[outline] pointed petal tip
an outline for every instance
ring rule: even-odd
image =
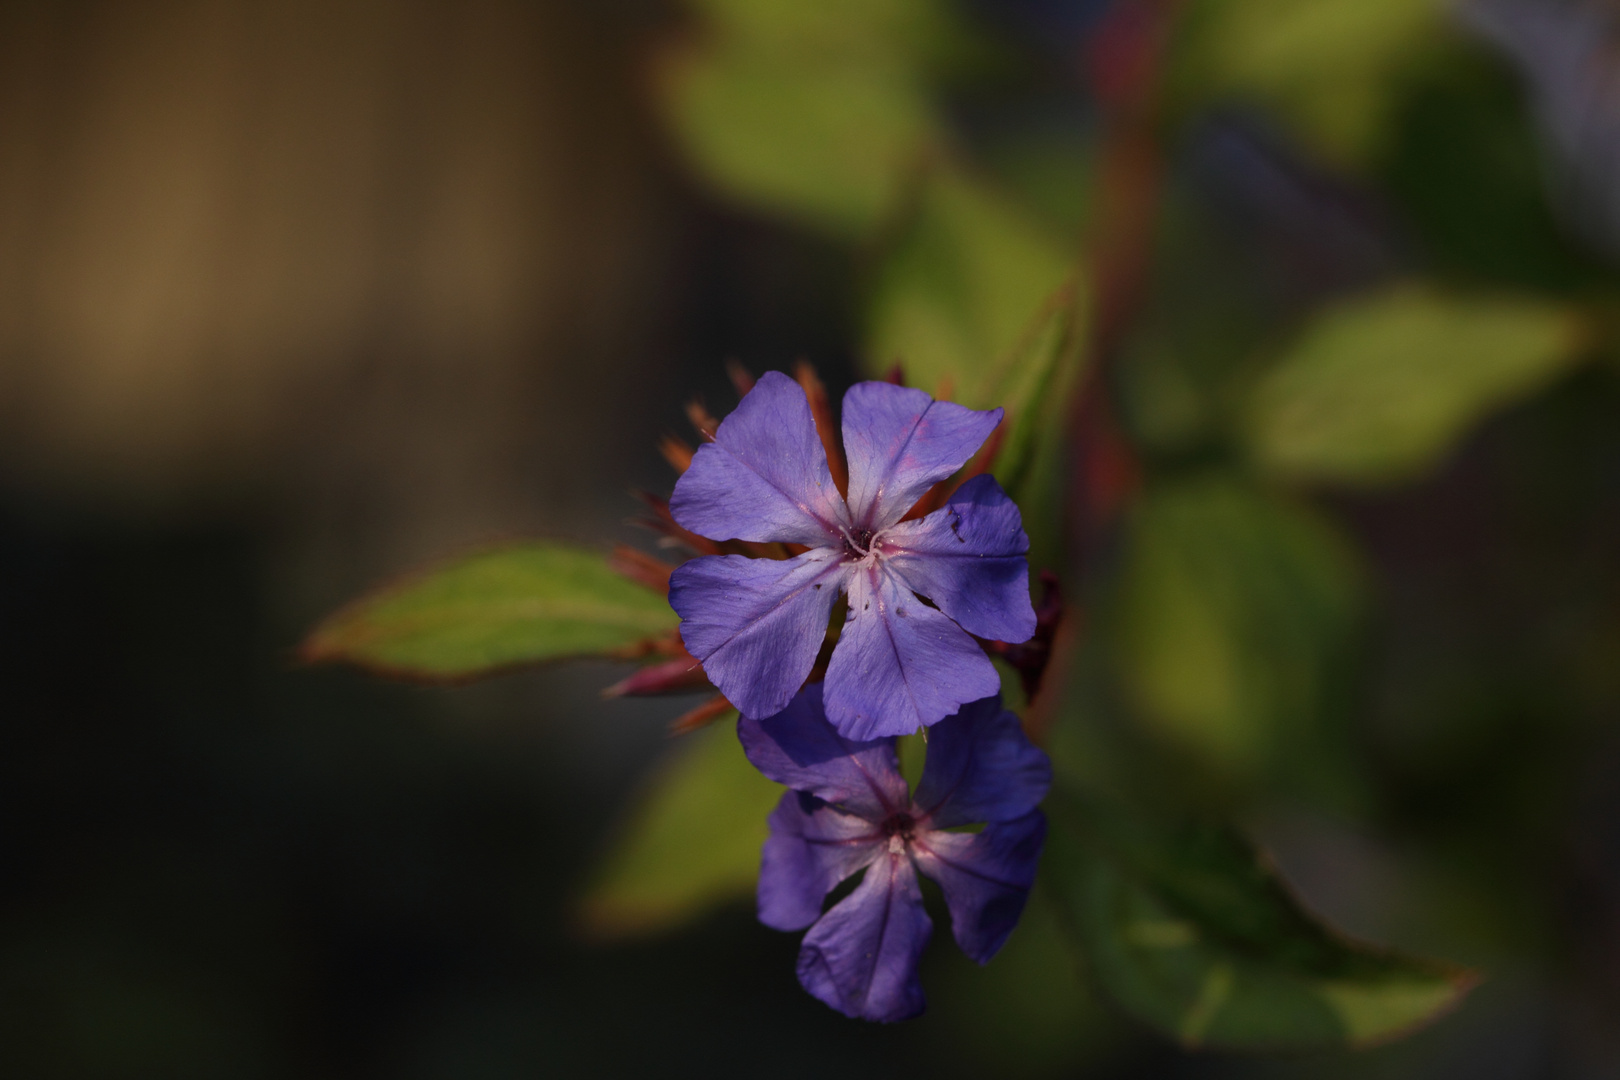
[[[881,857],[870,865],[856,890],[828,910],[805,935],[797,964],[799,981],[810,994],[848,1017],[892,1023],[922,1014],[927,1004],[917,972],[918,960],[932,933],[932,923],[926,913],[915,870],[909,858]]]
[[[934,484],[949,477],[970,460],[1000,421],[1000,412],[975,410],[956,404],[932,399],[922,391],[880,382],[863,382],[850,387],[843,401],[843,438],[850,474],[848,504],[853,521],[876,531],[897,522]]]
[[[691,467],[679,478],[670,502],[673,518],[683,527],[710,538],[827,545],[840,535],[840,525],[847,525],[847,512],[829,471],[828,457],[817,433],[810,406],[802,387],[780,372],[767,372],[738,406],[718,426],[714,440],[697,449]]]

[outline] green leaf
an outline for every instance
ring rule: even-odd
[[[1117,611],[1119,671],[1128,697],[1150,729],[1228,779],[1251,781],[1268,770],[1313,783],[1298,767],[1320,740],[1321,705],[1332,665],[1359,612],[1359,576],[1350,550],[1326,524],[1303,508],[1261,493],[1228,476],[1210,474],[1150,486],[1130,516]]]
[[[1101,1071],[1108,1060],[1118,1054],[1125,1033],[1077,963],[1051,889],[1037,888],[1031,893],[1013,934],[988,965],[978,965],[954,948],[930,949],[922,976],[930,1004],[922,1039],[937,1070],[950,1075],[978,1075],[998,1077],[1085,1076],[1089,1065]]]
[[[941,169],[930,176],[908,229],[884,265],[872,303],[866,349],[867,369],[878,375],[898,361],[903,364],[908,383],[933,392],[950,384],[955,401],[981,408],[1034,394],[1040,385],[1040,369],[1051,357],[1050,338],[1057,326],[1053,296],[1073,273],[1073,259],[1055,237],[1032,223],[994,191],[955,170]]]
[[[922,67],[939,63],[960,44],[953,40],[956,30],[939,0],[824,0],[812,5],[794,0],[693,0],[692,6],[700,12],[710,36],[732,49],[774,56],[806,65],[821,60],[893,66],[904,64]]]
[[[645,933],[671,928],[715,906],[748,896],[756,884],[767,819],[784,789],[763,777],[746,761],[732,722],[718,722],[684,739],[645,788],[635,810],[581,903],[585,924],[594,933],[610,936]]]
[[[845,236],[859,237],[872,231],[899,201],[907,180],[941,140],[926,86],[927,71],[947,48],[950,30],[937,5],[921,0],[842,0],[821,4],[705,0],[699,5],[707,19],[707,36],[698,47],[673,59],[665,80],[667,113],[694,163],[728,195],[766,210],[786,214]]]
[[[1581,357],[1582,325],[1567,307],[1521,298],[1451,297],[1408,284],[1331,309],[1319,316],[1256,386],[1247,418],[1247,440],[1261,466],[1291,478],[1374,484],[1410,479],[1433,467],[1464,434],[1488,414],[1539,389]]]
[[[1363,162],[1377,150],[1401,86],[1399,75],[1423,49],[1441,35],[1443,7],[1439,0],[1203,0],[1190,12],[1177,66],[1182,80],[1181,94],[1203,104],[1210,98],[1237,96],[1262,103],[1280,115],[1317,150],[1344,162]]]
[[[1300,905],[1263,856],[1234,831],[1221,825],[1167,825],[1132,817],[1125,810],[1061,792],[1047,800],[1052,823],[1043,860],[1043,877],[1059,896],[1062,909],[1098,983],[1132,1015],[1188,1046],[1260,1051],[1363,1046],[1391,1039],[1429,1022],[1454,1007],[1477,981],[1475,974],[1445,963],[1413,958],[1348,939],[1323,924]]]
[[[674,629],[677,619],[664,597],[613,572],[600,552],[556,543],[531,543],[478,553],[428,570],[364,598],[321,623],[304,644],[301,654],[313,662],[341,660],[390,674],[433,680],[465,679],[521,664],[579,656],[612,654]]]
[[[694,162],[729,196],[764,210],[800,218],[836,234],[858,237],[872,230],[902,193],[907,170],[935,139],[928,102],[904,72],[826,66],[799,70],[759,57],[724,53],[688,67],[672,84],[672,116]]]
[[[1055,234],[1034,224],[995,191],[959,172],[942,168],[930,177],[909,227],[883,266],[870,309],[865,366],[876,375],[900,361],[908,383],[975,408],[1005,407],[1009,426],[993,472],[1025,512],[1037,565],[1052,565],[1063,436],[1064,407],[1081,369],[1085,298],[1073,255]]]

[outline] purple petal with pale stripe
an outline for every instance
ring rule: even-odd
[[[785,710],[759,721],[745,714],[739,723],[738,734],[750,762],[768,778],[796,790],[806,792],[874,823],[907,806],[907,784],[900,774],[893,739],[856,742],[841,736],[828,721],[823,710],[823,684],[810,684]]]
[[[899,1021],[922,1013],[926,1001],[915,969],[933,928],[926,913],[914,867],[903,850],[886,852],[868,867],[860,886],[826,913],[804,937],[798,961],[798,980],[813,996],[850,1017],[879,1021]]]
[[[848,580],[849,614],[827,670],[825,703],[828,720],[847,738],[866,739],[910,733],[954,713],[961,705],[999,692],[999,676],[977,643],[946,616],[924,604],[879,566],[858,566]]]
[[[1023,816],[1041,804],[1050,785],[1052,773],[1049,757],[1026,738],[1017,715],[1003,709],[999,695],[970,704],[931,728],[924,770],[913,802],[930,828],[940,829],[981,822],[1007,821]]]
[[[685,562],[672,573],[668,600],[681,619],[680,634],[688,650],[703,663],[704,671],[725,696],[745,715],[769,716],[783,709],[807,678],[824,639],[831,609],[848,574],[836,550],[816,549],[789,560],[751,559],[736,555],[702,557]]]
[[[990,824],[980,833],[924,832],[912,842],[918,869],[940,885],[952,918],[952,933],[965,954],[981,964],[986,962],[1000,949],[1020,918],[1035,876],[1046,827],[1044,815],[1037,810],[1013,821]]]
[[[781,541],[817,546],[841,539],[840,525],[848,525],[847,511],[834,483],[803,389],[781,372],[767,372],[719,427],[714,442],[702,446],[676,484],[669,508],[678,525],[714,540]]]
[[[803,930],[820,918],[825,897],[832,889],[883,853],[888,842],[878,826],[862,818],[837,811],[829,805],[804,793],[787,791],[769,818],[770,835],[764,846],[757,891],[758,917],[766,926],[785,931]]]
[[[874,532],[897,522],[934,483],[951,475],[965,464],[1000,422],[1004,410],[975,411],[953,403],[934,401],[921,391],[879,382],[864,382],[851,387],[843,399],[842,431],[849,468],[849,511],[856,528]]]
[[[988,473],[965,482],[942,509],[919,519],[900,523],[885,531],[882,541],[887,565],[915,592],[927,597],[960,626],[981,638],[1021,643],[1034,635],[1037,620],[1030,599],[1026,557],[1029,545],[1018,508]]]

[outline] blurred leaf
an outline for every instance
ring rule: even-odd
[[[1022,715],[1028,706],[1028,700],[1024,690],[1022,678],[1016,669],[999,657],[992,657],[992,663],[1000,678],[1002,702],[1006,709]]]
[[[992,190],[957,171],[939,170],[929,178],[910,226],[883,267],[872,303],[866,352],[868,372],[880,374],[899,361],[909,384],[976,408],[1005,407],[1010,425],[993,472],[1025,510],[1026,524],[1040,557],[1053,558],[1041,545],[1057,527],[1052,493],[1059,478],[1064,406],[1080,369],[1085,303],[1073,256],[1051,233],[1036,226]]]
[[[1023,124],[975,132],[975,161],[992,175],[998,187],[1035,219],[1051,226],[1077,248],[1086,235],[1095,202],[1099,150],[1094,132],[1063,116],[1037,125]]]
[[[1188,29],[1178,65],[1185,83],[1181,91],[1194,100],[1233,95],[1257,100],[1287,119],[1314,148],[1344,162],[1362,162],[1377,147],[1399,86],[1397,77],[1413,55],[1443,26],[1441,0],[1201,0],[1187,18]]]
[[[691,6],[699,12],[710,35],[731,50],[767,54],[804,64],[830,60],[870,66],[924,65],[941,62],[957,45],[945,6],[934,0],[825,0],[811,5],[793,0],[692,0]]]
[[[1432,1020],[1456,1005],[1478,979],[1472,973],[1450,965],[1407,957],[1344,938],[1303,909],[1265,859],[1234,830],[1216,825],[1166,826],[1129,816],[1122,808],[1097,804],[1062,791],[1046,802],[1052,824],[1043,861],[1044,880],[1052,885],[1098,983],[1132,1015],[1191,1047],[1269,1050],[1362,1046],[1394,1038]]]
[[[767,58],[728,54],[695,63],[679,75],[673,89],[676,124],[692,157],[726,194],[766,210],[796,216],[843,235],[858,236],[870,231],[902,192],[908,170],[920,161],[934,136],[926,100],[902,73],[830,67],[807,70],[785,68]]]
[[[767,832],[766,820],[784,789],[758,773],[745,758],[733,722],[719,722],[684,738],[644,790],[636,809],[581,903],[585,925],[595,933],[612,936],[652,932],[673,927],[715,906],[749,895],[757,880],[761,851]]]
[[[995,192],[955,170],[941,169],[930,176],[908,229],[884,265],[872,303],[866,351],[868,370],[877,375],[902,362],[908,383],[933,392],[948,384],[956,401],[979,408],[1008,403],[1010,397],[1032,394],[1039,384],[1039,370],[1051,359],[1050,336],[1056,331],[1059,306],[1051,299],[1073,272],[1073,257],[1049,234],[1033,224]]]
[[[977,965],[955,948],[929,950],[922,977],[929,994],[929,1012],[919,1023],[933,1064],[949,1075],[982,1075],[1002,1078],[1088,1075],[1086,1065],[1100,1066],[1120,1050],[1122,1028],[1078,966],[1052,892],[1039,887],[1032,892],[1014,933],[988,965]]]
[[[597,552],[558,543],[531,543],[478,553],[424,572],[367,596],[321,623],[302,646],[302,656],[313,662],[341,660],[390,674],[423,679],[464,679],[515,665],[576,656],[610,654],[671,630],[678,622],[664,597],[609,570],[605,557]]]
[[[1331,663],[1353,624],[1358,608],[1358,574],[1350,551],[1326,524],[1302,509],[1267,496],[1223,475],[1208,475],[1150,486],[1129,519],[1118,611],[1119,668],[1129,697],[1152,729],[1229,779],[1252,780],[1265,769],[1284,764],[1297,771],[1320,736],[1321,705]]]
[[[854,238],[868,233],[895,207],[906,183],[940,140],[926,86],[927,71],[948,46],[950,30],[938,6],[923,0],[842,0],[821,4],[704,0],[697,6],[708,19],[703,43],[673,58],[664,84],[671,121],[697,166],[729,195],[767,210],[791,215]]]
[[[1403,286],[1329,310],[1317,318],[1255,388],[1248,419],[1248,438],[1257,460],[1272,471],[1292,477],[1372,484],[1411,478],[1431,466],[1477,422],[1496,409],[1534,392],[1578,359],[1582,326],[1571,309],[1526,299],[1446,297],[1417,286]]]

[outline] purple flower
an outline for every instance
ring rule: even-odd
[[[849,464],[848,502],[834,484],[805,394],[792,379],[774,371],[764,375],[696,456],[677,484],[669,506],[678,524],[709,539],[796,543],[810,550],[784,561],[729,555],[693,559],[674,571],[669,600],[682,619],[681,638],[717,687],[744,715],[768,716],[783,710],[813,670],[837,596],[848,592],[848,616],[826,671],[826,713],[842,734],[859,739],[908,733],[1000,691],[999,677],[973,636],[1016,643],[1029,639],[1037,627],[1028,589],[1025,536],[1018,509],[988,474],[964,483],[942,509],[916,520],[900,520],[932,485],[958,471],[992,432],[1003,414],[934,401],[920,391],[872,381],[855,385],[844,397],[842,427]]]
[[[738,733],[750,761],[768,777],[790,787],[769,819],[758,888],[759,919],[773,929],[808,929],[798,958],[798,978],[811,995],[849,1016],[887,1022],[920,1014],[925,1003],[915,967],[933,928],[919,891],[918,870],[939,884],[949,909],[954,937],[969,957],[982,964],[997,952],[1017,923],[1032,885],[1045,832],[1045,817],[1037,808],[1051,781],[1051,766],[1045,754],[1026,740],[1015,715],[1002,709],[999,696],[977,701],[936,725],[930,733],[924,774],[912,799],[898,770],[894,738],[855,742],[838,734],[822,712],[822,686],[812,683],[786,710],[765,720],[741,719]],[[854,891],[823,913],[827,893],[864,868],[864,876]],[[947,831],[980,821],[989,823],[978,833]]]

